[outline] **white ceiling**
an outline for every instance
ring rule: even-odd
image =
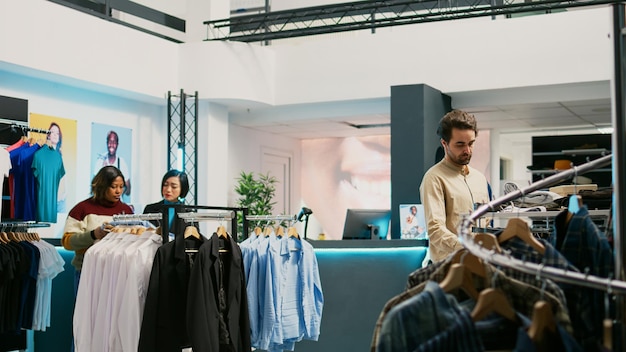
[[[602,85],[602,93],[598,94],[597,89],[601,85],[596,85],[590,90],[584,90],[575,94],[564,94],[562,89],[552,97],[538,89],[528,90],[524,93],[527,97],[523,99],[510,98],[517,95],[512,91],[505,93],[501,90],[489,92],[475,92],[451,94],[453,107],[465,110],[476,115],[480,129],[496,129],[502,132],[543,132],[554,131],[557,135],[560,131],[589,130],[611,126],[611,99],[603,97],[609,95],[607,85]],[[234,108],[231,103],[231,123],[269,133],[301,139],[390,134],[390,116],[389,99],[374,99],[354,102],[307,104],[295,106],[267,107],[244,107]],[[357,128],[352,125],[375,125],[367,128]],[[533,92],[534,97],[528,95],[529,90]]]

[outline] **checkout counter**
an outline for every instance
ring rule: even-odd
[[[427,241],[423,240],[329,240],[321,241],[309,240],[315,249],[324,297],[324,306],[319,340],[315,342],[304,340],[296,344],[295,350],[301,352],[312,351],[368,351],[377,318],[388,300],[405,290],[409,274],[422,266],[427,250]]]
[[[324,297],[324,305],[320,337],[318,341],[310,341],[304,340],[296,344],[295,350],[300,352],[311,351],[368,351],[376,321],[385,303],[391,298],[405,290],[408,274],[420,267],[426,255],[427,245],[425,240],[401,240],[332,240],[322,241],[308,240],[315,249]],[[52,316],[51,327],[45,332],[34,332],[34,343],[27,344],[37,351],[69,351],[71,347],[72,318],[74,303],[73,281],[74,271],[70,263],[74,252],[56,247],[66,262],[65,271],[53,280],[52,301]]]

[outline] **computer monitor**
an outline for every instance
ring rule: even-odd
[[[388,233],[391,216],[391,210],[383,209],[347,209],[342,239],[386,239]]]

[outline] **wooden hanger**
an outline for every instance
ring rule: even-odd
[[[34,236],[33,237],[33,233],[29,232],[25,232],[24,235],[25,239],[30,242],[35,242],[36,240]]]
[[[228,235],[226,230],[224,226],[218,226],[217,230],[216,231],[219,237],[226,238]]]
[[[457,251],[451,261],[452,264],[457,263],[461,264],[473,274],[477,275],[485,280],[487,277],[485,267],[482,261],[477,257],[465,249],[461,250]]]
[[[550,303],[542,300],[538,300],[533,307],[532,320],[527,333],[531,340],[537,344],[542,344],[545,340],[547,332],[556,333],[556,323]]]
[[[517,237],[521,239],[542,255],[545,253],[545,247],[533,236],[527,223],[523,220],[519,218],[511,218],[508,222],[506,227],[498,237],[498,242],[501,243],[505,242],[513,237]]]
[[[496,313],[505,318],[511,321],[516,321],[516,313],[505,295],[501,290],[493,288],[488,288],[481,291],[479,295],[475,306],[471,313],[472,320],[476,322],[481,320],[491,313]]]
[[[284,234],[284,228],[281,226],[277,226],[275,232],[277,237],[282,237]]]
[[[445,277],[439,284],[439,285],[444,292],[449,293],[457,289],[461,289],[465,292],[472,298],[476,300],[479,294],[475,287],[472,279],[472,275],[470,271],[465,269],[463,265],[459,263],[455,263],[450,266]]]
[[[266,228],[265,226],[264,232],[264,236],[266,237],[270,236],[270,234],[274,231],[272,227],[271,226],[267,226]]]
[[[287,231],[287,237],[292,237],[298,239],[299,239],[299,235],[295,227],[289,227]]]
[[[489,250],[493,250],[497,253],[502,253],[501,247],[499,245],[498,240],[495,235],[488,233],[476,233],[474,236],[474,241],[477,243],[481,244],[482,247],[487,249]]]
[[[603,319],[603,347],[608,351],[612,351],[613,349],[612,331],[613,329],[613,321],[610,319],[607,318]]]
[[[254,228],[254,234],[258,236],[261,235],[262,231],[261,227],[258,227],[258,226]]]
[[[10,240],[7,235],[6,232],[2,231],[1,233],[0,231],[0,242],[5,243],[5,244],[9,242],[10,242]]]
[[[17,235],[15,232],[11,231],[9,232],[7,232],[8,238],[12,241],[16,242],[20,242],[21,240]]]
[[[185,229],[184,234],[184,238],[188,238],[188,237],[192,236],[198,239],[202,238],[198,231],[198,229],[194,226],[187,226]]]

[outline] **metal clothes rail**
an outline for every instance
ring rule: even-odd
[[[281,221],[295,221],[297,217],[295,216],[297,215],[250,215],[246,216],[247,221],[248,220],[264,220],[268,221],[272,220]]]
[[[243,220],[243,234],[246,239],[248,235],[248,222],[247,217],[249,208],[211,206],[174,204],[169,205],[164,205],[161,215],[162,215],[162,219],[168,219],[168,213],[170,208],[174,208],[175,212],[175,217],[185,220],[217,220],[222,219],[231,221],[231,236],[237,240],[237,218],[236,214],[241,213]],[[169,221],[162,221],[162,229],[163,243],[167,243],[169,240]],[[217,212],[205,213],[198,213],[197,210],[205,210],[222,211],[222,213]],[[228,218],[223,211],[227,211],[230,215]]]
[[[0,229],[13,228],[41,228],[50,227],[51,225],[50,223],[33,221],[2,221],[4,222],[0,222]]]
[[[162,214],[158,213],[150,213],[148,214],[123,214],[113,215],[113,221],[124,221],[129,220],[127,221],[138,220],[162,220]]]
[[[204,220],[231,220],[237,216],[232,210],[228,212],[212,213],[200,213],[194,212],[178,213],[178,216],[182,219],[188,222],[194,222]]]
[[[1,129],[0,131],[2,131],[10,129],[15,131],[16,130],[21,130],[23,133],[28,132],[32,132],[44,134],[48,134],[50,131],[46,129],[42,129],[38,128],[30,127],[29,126],[15,123],[12,123],[12,124]]]
[[[459,227],[459,235],[463,244],[471,253],[492,264],[509,267],[522,272],[544,278],[549,278],[557,281],[601,290],[611,293],[626,293],[626,281],[599,277],[582,273],[564,270],[524,261],[487,249],[476,243],[470,233],[472,224],[489,211],[494,211],[500,205],[534,191],[574,177],[585,172],[611,164],[612,156],[608,155],[551,176],[536,182],[527,187],[507,194],[481,206],[469,215],[464,217]]]

